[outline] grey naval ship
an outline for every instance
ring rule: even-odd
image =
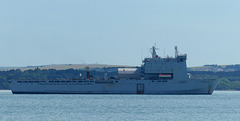
[[[166,57],[162,58],[157,55],[155,45],[151,49],[152,58],[144,58],[143,63],[140,67],[135,67],[129,68],[125,67],[118,67],[114,68],[116,71],[116,78],[112,78],[108,77],[108,72],[104,73],[102,79],[95,79],[89,76],[89,68],[87,69],[86,74],[86,78],[79,79],[75,80],[71,79],[53,80],[13,80],[9,81],[10,87],[13,94],[200,94],[204,94],[211,95],[216,87],[219,81],[218,79],[209,79],[195,78],[191,76],[191,74],[187,73],[187,68],[186,64],[187,54],[179,54],[176,45],[175,48],[175,57]]]

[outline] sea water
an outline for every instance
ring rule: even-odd
[[[216,91],[211,95],[89,95],[77,94],[73,95],[65,94],[64,95],[58,94],[43,95],[39,94],[12,94],[11,91],[0,91],[0,121],[109,121],[146,121],[174,121],[178,120],[189,121],[222,121],[220,120],[229,121],[235,121],[240,120],[240,91]]]

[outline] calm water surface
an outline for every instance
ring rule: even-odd
[[[118,121],[126,120],[130,121],[139,120],[147,120],[151,121],[168,120],[201,121],[205,120],[214,121],[224,120],[229,121],[236,121],[240,120],[240,91],[215,91],[213,95],[26,95],[28,94],[20,95],[14,95],[9,91],[0,91],[0,121],[56,121],[54,120],[63,121],[67,121],[71,120],[76,121],[91,121],[120,120]]]

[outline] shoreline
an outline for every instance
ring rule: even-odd
[[[216,91],[240,91],[240,90],[213,90]],[[7,92],[12,90],[8,89],[0,89],[0,91],[3,91],[1,92],[7,91]]]
[[[240,90],[213,90],[216,91],[240,91]]]

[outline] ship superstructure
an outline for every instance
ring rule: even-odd
[[[104,73],[103,78],[99,79],[90,78],[89,73],[89,68],[87,68],[87,72],[86,79],[70,80],[72,79],[56,80],[15,80],[9,81],[11,89],[13,94],[212,94],[218,83],[218,79],[194,79],[190,77],[187,73],[187,69],[186,62],[187,56],[186,54],[180,55],[178,53],[177,47],[175,47],[175,57],[170,57],[162,58],[157,55],[155,46],[153,46],[151,50],[152,54],[152,58],[144,58],[142,67],[128,68],[110,68],[116,70],[116,76],[109,77],[107,73],[108,72]]]

